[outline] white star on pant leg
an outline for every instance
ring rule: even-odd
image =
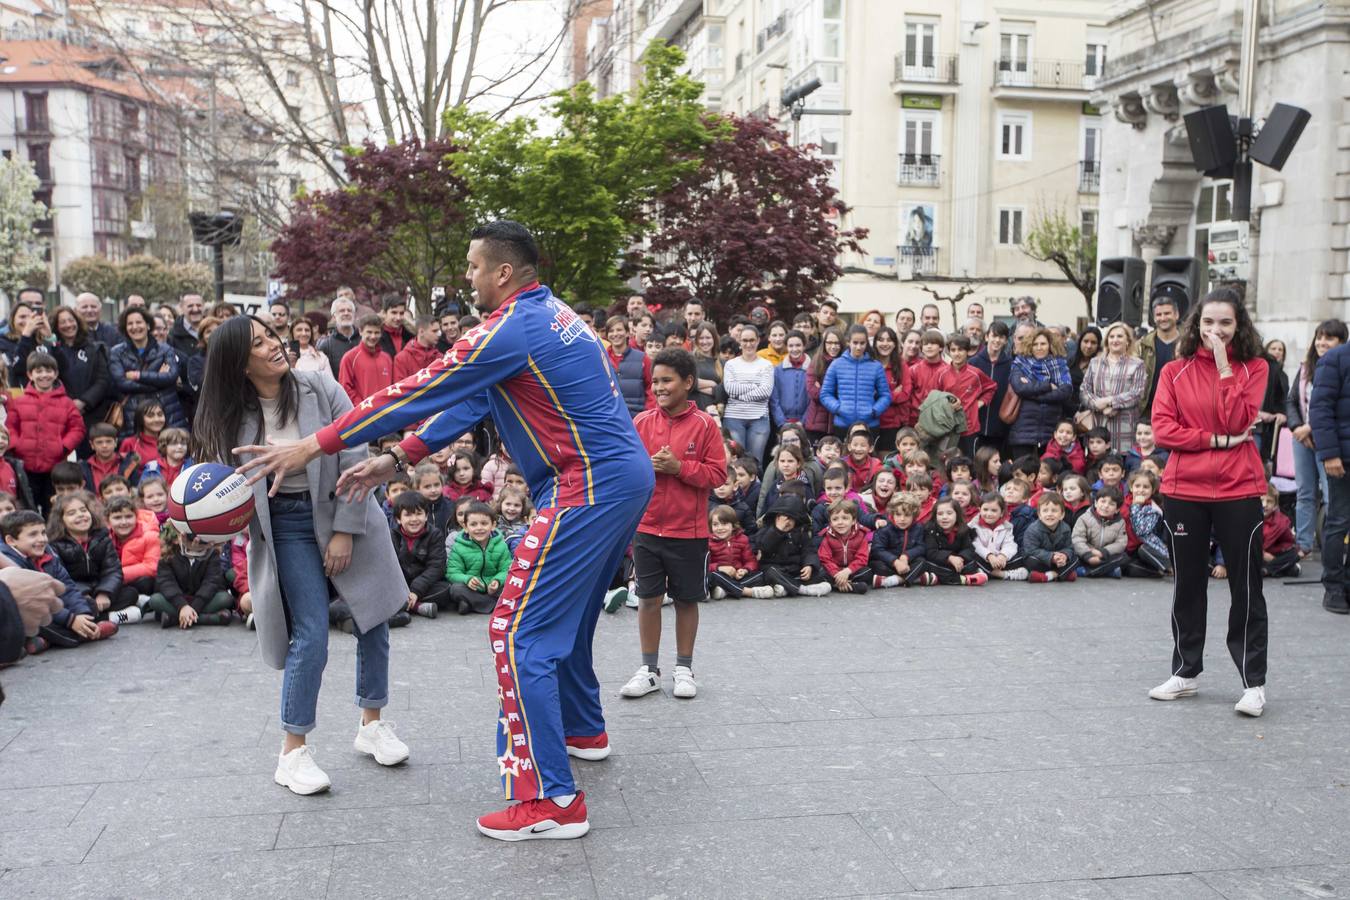
[[[503,735],[509,736],[510,732],[509,723],[507,717],[499,717],[499,721],[501,725]]]
[[[508,749],[506,753],[498,758],[499,762],[500,775],[510,774],[513,776],[519,776],[519,766],[520,760],[514,756],[512,752]]]

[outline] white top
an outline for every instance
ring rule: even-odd
[[[279,395],[277,399],[259,398],[264,418],[264,440],[269,438],[278,442],[298,442],[301,438],[297,415],[284,427],[279,426]],[[279,491],[287,493],[300,493],[308,490],[309,486],[306,472],[302,470],[285,475],[282,479]]]
[[[723,366],[723,386],[728,398],[724,412],[724,419],[755,420],[768,416],[770,399],[774,382],[774,365],[767,360],[759,357],[749,362],[738,356],[725,362]]]

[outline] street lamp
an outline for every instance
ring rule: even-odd
[[[192,212],[188,216],[194,239],[197,243],[214,248],[214,275],[216,300],[221,303],[224,299],[224,246],[238,246],[241,238],[243,221],[234,211],[224,210],[213,214]]]
[[[783,108],[788,109],[793,122],[793,147],[797,146],[799,139],[800,121],[803,115],[851,116],[850,109],[827,110],[823,109],[810,109],[805,106],[805,99],[823,86],[820,78],[814,78],[809,81],[786,91],[781,95],[780,103]]]

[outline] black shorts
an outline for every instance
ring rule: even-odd
[[[675,601],[696,602],[707,599],[708,542],[706,538],[666,538],[639,532],[634,536],[633,553],[638,598],[660,598],[668,595]]]

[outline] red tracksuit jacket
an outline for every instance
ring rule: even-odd
[[[932,390],[942,390],[956,393],[952,388],[952,370],[947,362],[940,360],[932,364],[920,356],[910,367],[911,382],[910,405],[912,412],[911,418],[915,420],[924,400]]]
[[[679,475],[657,473],[654,492],[638,528],[640,533],[672,538],[705,538],[709,536],[707,501],[709,491],[726,481],[727,461],[719,427],[713,418],[690,401],[683,412],[673,415],[660,408],[645,410],[632,421],[649,456],[666,447],[681,462]]]
[[[840,536],[834,532],[833,528],[827,528],[821,534],[818,556],[826,574],[831,577],[846,567],[855,573],[867,566],[870,550],[871,535],[861,524],[856,523],[846,536]]]
[[[752,572],[758,571],[758,564],[748,539],[743,532],[737,531],[724,541],[713,537],[709,537],[709,572],[714,571],[723,566],[729,566],[737,570],[742,569]]]
[[[1067,452],[1056,441],[1052,439],[1047,445],[1046,449],[1040,459],[1057,459],[1070,468],[1076,473],[1082,475],[1086,470],[1086,460],[1082,445],[1075,440]]]
[[[986,373],[966,363],[959,369],[947,365],[949,375],[944,379],[950,386],[940,388],[955,395],[960,401],[966,416],[967,425],[964,435],[975,434],[979,429],[978,403],[990,404],[997,389],[997,384]]]
[[[1255,421],[1263,403],[1269,369],[1264,358],[1231,363],[1232,376],[1220,379],[1212,353],[1202,347],[1190,358],[1174,359],[1163,368],[1153,404],[1152,418],[1156,444],[1172,452],[1163,473],[1161,492],[1166,496],[1195,501],[1221,501],[1263,496],[1266,489],[1264,469],[1256,444],[1248,440],[1230,449],[1210,449],[1212,435],[1235,435],[1246,431]]]
[[[882,461],[870,455],[860,463],[855,460],[850,453],[843,457],[844,464],[850,474],[849,489],[859,493],[867,490],[875,474],[883,468]]]
[[[362,343],[348,351],[340,361],[338,382],[355,405],[393,384],[393,359],[381,349],[369,350]]]
[[[427,367],[445,354],[436,347],[425,348],[418,340],[413,340],[406,343],[394,358],[393,369],[393,382],[401,381]]]

